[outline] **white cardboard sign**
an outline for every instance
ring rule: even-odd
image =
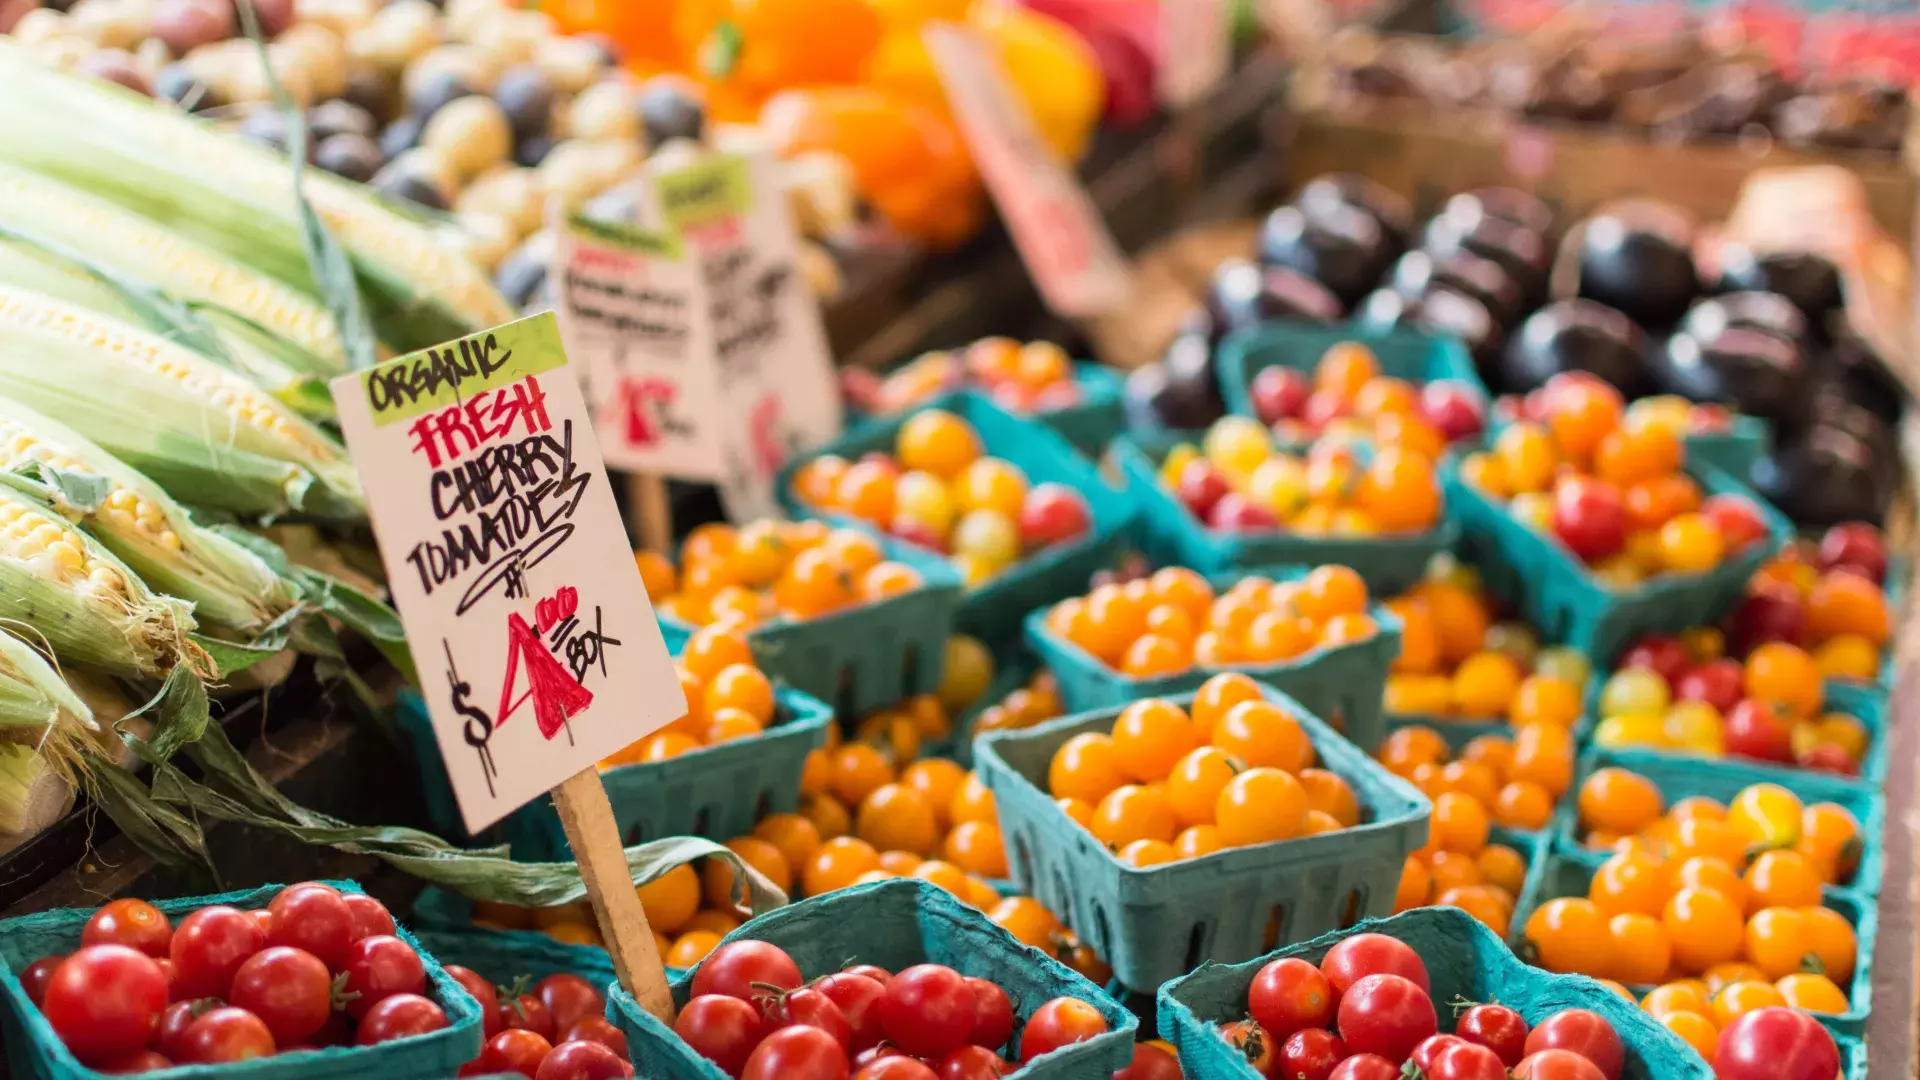
[[[837,437],[844,422],[839,390],[816,305],[799,270],[797,240],[768,153],[715,153],[693,160],[651,163],[641,189],[642,229],[601,228],[575,219],[563,232],[560,257],[562,311],[570,342],[589,354],[602,437],[610,460],[622,467],[717,483],[729,516],[739,522],[778,513],[774,476],[790,455]],[[662,318],[609,318],[610,300],[641,304]]]
[[[396,606],[404,621],[442,757],[467,826],[476,832],[621,748],[685,714],[687,706],[626,539],[583,398],[551,313],[542,313],[337,378],[332,384],[339,417],[365,490]]]
[[[1160,99],[1171,108],[1180,109],[1193,105],[1224,79],[1232,65],[1232,48],[1230,9],[1226,0],[1163,0],[1160,4],[1161,53],[1157,87]]]
[[[929,22],[922,33],[960,127],[990,193],[1043,299],[1054,312],[1066,318],[1089,318],[1111,313],[1126,302],[1131,286],[1127,264],[1086,190],[1041,137],[1027,108],[1014,91],[991,47],[974,31],[953,23]]]

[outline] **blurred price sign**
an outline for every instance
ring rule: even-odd
[[[1160,4],[1161,55],[1158,71],[1158,90],[1161,100],[1172,109],[1185,109],[1207,95],[1229,73],[1232,59],[1231,11],[1227,0],[1163,0]]]
[[[1042,297],[1053,311],[1066,318],[1090,318],[1110,313],[1125,304],[1131,288],[1128,266],[1086,190],[1045,142],[988,44],[972,31],[956,24],[933,22],[922,31],[964,135],[989,190]]]
[[[767,154],[719,153],[651,163],[640,192],[643,228],[570,219],[557,254],[561,314],[570,345],[588,357],[599,432],[613,464],[638,471],[717,484],[729,516],[740,522],[778,513],[773,478],[790,455],[836,437],[842,424],[841,402],[816,305],[799,271],[797,240]]]

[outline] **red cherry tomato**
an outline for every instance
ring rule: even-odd
[[[1516,1066],[1526,1055],[1526,1043],[1528,1028],[1523,1018],[1513,1009],[1497,1004],[1474,1005],[1461,1016],[1456,1027],[1456,1032],[1463,1040],[1492,1049],[1508,1067]]]
[[[1702,502],[1700,512],[1720,530],[1727,552],[1736,552],[1766,535],[1767,527],[1758,510],[1750,500],[1731,495],[1712,495]]]
[[[968,1041],[974,1045],[997,1051],[1006,1045],[1011,1037],[1015,1020],[1011,998],[999,986],[980,978],[969,977],[964,981],[974,994],[977,1009],[974,1029]]]
[[[784,951],[769,943],[751,940],[740,940],[721,945],[700,963],[694,974],[691,991],[694,997],[718,993],[750,1002],[758,992],[754,984],[796,990],[804,981],[797,966]]]
[[[1808,1014],[1785,1007],[1767,1007],[1742,1015],[1720,1033],[1713,1062],[1717,1079],[1725,1080],[1831,1080],[1840,1070],[1838,1047],[1830,1034]]]
[[[925,1064],[912,1058],[896,1054],[876,1059],[860,1067],[853,1075],[853,1080],[944,1080],[941,1076]]]
[[[271,1032],[277,1045],[289,1045],[303,1042],[321,1029],[331,1012],[331,976],[325,964],[311,954],[293,947],[271,946],[246,959],[234,976],[229,1002],[258,1016]]]
[[[813,1027],[831,1034],[843,1049],[851,1053],[851,1026],[836,1004],[824,994],[812,988],[804,987],[795,990],[761,996],[759,1003],[771,1031],[796,1026]]]
[[[1437,1017],[1432,1003],[1425,990],[1402,976],[1390,974],[1373,974],[1356,981],[1342,996],[1338,1012],[1338,1028],[1348,1048],[1356,1053],[1375,1053],[1394,1061],[1405,1060],[1420,1042],[1437,1032]]]
[[[533,1077],[537,1072],[540,1064],[553,1049],[549,1041],[536,1033],[522,1029],[509,1029],[499,1033],[487,1042],[476,1062],[478,1075],[518,1073],[526,1077]]]
[[[348,948],[355,939],[355,915],[342,895],[332,887],[316,881],[288,886],[275,896],[269,907],[268,943],[303,949],[318,958],[331,970],[337,970],[345,961]]]
[[[1576,556],[1589,563],[1596,562],[1620,551],[1625,545],[1629,517],[1617,488],[1606,482],[1582,476],[1570,476],[1560,481],[1554,489],[1552,526],[1555,534]]]
[[[675,1022],[675,1032],[697,1053],[713,1062],[729,1076],[738,1077],[752,1053],[766,1036],[767,1028],[760,1010],[743,1000],[725,995],[709,994],[693,998],[679,1013]]]
[[[1430,984],[1424,963],[1413,949],[1397,939],[1383,934],[1365,933],[1345,939],[1334,946],[1321,961],[1320,968],[1337,994],[1345,994],[1351,986],[1365,976],[1376,974],[1394,974],[1410,980],[1422,991],[1430,991]]]
[[[1332,984],[1318,968],[1304,960],[1296,958],[1283,958],[1265,965],[1257,974],[1248,991],[1249,1014],[1269,1033],[1283,1039],[1300,1030],[1329,1027],[1333,1020],[1336,1002]]]
[[[576,1042],[562,1044],[553,1048],[540,1065],[534,1076],[534,1080],[620,1080],[634,1075],[633,1067],[608,1048],[596,1042]]]
[[[525,994],[500,1002],[499,1015],[503,1028],[531,1030],[552,1042],[555,1037],[554,1023],[545,1006],[532,994]]]
[[[1218,1030],[1228,1044],[1241,1052],[1248,1066],[1263,1076],[1270,1075],[1276,1061],[1279,1048],[1268,1034],[1255,1022],[1251,1020],[1223,1023]]]
[[[741,1075],[741,1080],[845,1080],[850,1071],[847,1055],[839,1042],[826,1032],[810,1027],[790,1027],[769,1034],[752,1053]]]
[[[1748,699],[1740,701],[1726,713],[1723,729],[1726,750],[1735,756],[1784,764],[1793,762],[1793,740],[1792,725],[1778,707],[1768,702]]]
[[[430,1033],[448,1028],[449,1020],[439,1005],[418,994],[403,993],[388,996],[376,1004],[360,1022],[356,1035],[356,1044],[364,1046]]]
[[[892,979],[892,973],[875,965],[863,964],[852,966],[846,969],[844,974],[861,975],[872,979],[884,987]]]
[[[498,999],[497,991],[493,984],[473,970],[457,965],[444,965],[444,971],[457,982],[479,1004],[483,1029],[483,1039],[490,1038],[504,1027],[503,1020],[497,1015]]]
[[[276,1053],[277,1047],[267,1026],[255,1015],[241,1008],[228,1006],[213,1009],[195,1020],[183,1037],[184,1053],[180,1060],[185,1063],[200,1064],[215,1064],[236,1062],[271,1056]]]
[[[1279,1075],[1290,1080],[1329,1080],[1335,1066],[1346,1057],[1345,1046],[1340,1038],[1323,1029],[1311,1028],[1297,1031],[1288,1036],[1281,1049],[1279,1057]]]
[[[962,976],[947,966],[924,964],[904,969],[887,984],[885,994],[875,1006],[885,1037],[909,1055],[937,1060],[968,1042],[977,1021],[977,1002]]]
[[[540,980],[534,987],[534,994],[548,1010],[555,1033],[564,1032],[584,1018],[603,1016],[606,1006],[604,996],[587,980],[573,974],[557,973]]]
[[[376,935],[355,941],[350,946],[343,967],[346,991],[360,995],[347,1002],[346,1011],[357,1020],[383,998],[398,993],[420,994],[424,992],[426,980],[424,965],[413,948],[395,936]]]
[[[1113,1075],[1112,1080],[1182,1080],[1183,1074],[1176,1057],[1160,1047],[1145,1043],[1136,1043],[1130,1064]]]
[[[1604,1074],[1589,1060],[1569,1051],[1554,1049],[1528,1055],[1512,1072],[1513,1080],[1604,1080]]]
[[[184,1037],[186,1032],[199,1017],[222,1004],[216,999],[198,999],[171,1003],[162,1013],[150,1042],[151,1046],[170,1059],[183,1059],[186,1052]]]
[[[1401,1070],[1399,1066],[1375,1054],[1360,1054],[1346,1059],[1335,1068],[1328,1080],[1400,1080]]]
[[[81,945],[117,944],[132,948],[154,958],[168,957],[173,928],[166,916],[151,904],[143,900],[129,898],[111,901],[93,914],[82,929]]]
[[[1738,704],[1743,694],[1743,667],[1739,661],[1727,658],[1704,663],[1681,676],[1675,685],[1674,696],[1679,701],[1701,701],[1711,704],[1724,714]]]
[[[630,1057],[628,1043],[624,1032],[603,1017],[591,1017],[580,1020],[563,1034],[562,1042],[589,1041],[597,1042],[612,1049],[624,1060]]]
[[[885,992],[883,984],[866,975],[844,972],[821,979],[813,987],[838,1007],[851,1032],[851,1049],[857,1053],[880,1042],[884,1037],[875,1005]]]
[[[1410,1060],[1422,1070],[1430,1070],[1439,1053],[1458,1042],[1462,1041],[1458,1036],[1450,1034],[1436,1034],[1423,1040],[1413,1050]]]
[[[1677,684],[1691,667],[1691,659],[1684,645],[1677,636],[1669,634],[1646,634],[1635,640],[1617,664],[1618,668],[1647,668],[1653,670],[1671,685]]]
[[[1607,1021],[1597,1014],[1585,1009],[1568,1009],[1555,1014],[1537,1025],[1528,1036],[1524,1047],[1529,1055],[1547,1049],[1565,1049],[1580,1055],[1593,1062],[1608,1080],[1617,1080],[1624,1065],[1624,1050],[1618,1035]]]
[[[22,987],[28,998],[36,1007],[40,1007],[44,999],[45,988],[59,964],[66,959],[66,954],[55,954],[38,959],[29,965],[19,976]]]
[[[1507,1070],[1497,1054],[1483,1046],[1462,1041],[1457,1041],[1437,1054],[1431,1068],[1427,1070],[1428,1080],[1507,1080]]]
[[[215,905],[190,913],[176,928],[170,944],[170,956],[175,968],[172,988],[173,996],[181,998],[206,997],[227,998],[234,975],[247,958],[265,947],[265,936],[255,922],[244,913],[229,906]]]
[[[1087,532],[1092,526],[1091,512],[1085,497],[1072,488],[1062,484],[1048,482],[1034,486],[1027,494],[1018,517],[1018,526],[1023,548],[1032,551],[1063,543]]]
[[[108,1075],[132,1075],[155,1071],[172,1067],[173,1063],[165,1056],[153,1050],[140,1050],[96,1067],[96,1071]]]
[[[342,898],[352,914],[353,926],[351,933],[352,940],[357,941],[370,936],[393,936],[397,934],[396,924],[390,912],[381,902],[370,896],[362,894],[343,894]]]
[[[941,1060],[935,1070],[938,1080],[996,1080],[1013,1072],[1013,1066],[991,1049],[977,1045],[968,1045],[954,1051]]]
[[[1071,1044],[1087,1041],[1110,1030],[1107,1021],[1093,1005],[1071,997],[1060,997],[1045,1003],[1029,1018],[1020,1035],[1020,1059],[1023,1064],[1041,1055]]]
[[[45,988],[41,1011],[58,1036],[82,1062],[102,1062],[132,1053],[146,1046],[167,1003],[166,981],[155,960],[136,950],[122,945],[83,946],[55,969]]]

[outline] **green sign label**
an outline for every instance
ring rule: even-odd
[[[659,174],[656,179],[663,215],[670,228],[677,232],[693,229],[727,218],[745,216],[752,208],[752,186],[747,159],[736,155],[720,155]]]
[[[565,366],[567,359],[553,312],[545,312],[394,359],[363,372],[362,381],[375,428],[406,420],[462,400],[488,389],[508,386],[527,377]]]

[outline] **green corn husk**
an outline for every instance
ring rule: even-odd
[[[317,298],[325,294],[307,258],[291,170],[283,159],[174,109],[100,80],[78,78],[34,63],[18,46],[0,40],[0,159],[54,178],[141,215],[182,236]],[[436,238],[432,229],[385,206],[370,189],[311,171],[303,184],[305,200],[349,255],[381,340],[397,352],[413,351],[513,319],[514,313],[478,268]]]
[[[249,378],[264,390],[310,419],[331,423],[336,414],[331,394],[322,374],[325,364],[302,348],[215,304],[190,305],[141,285],[104,276],[104,269],[52,250],[18,232],[11,236],[0,226],[0,284],[29,289],[187,345],[210,360]]]
[[[62,423],[153,480],[184,504],[262,518],[298,512],[318,517],[361,519],[366,509],[357,476],[341,444],[243,378],[216,365],[186,347],[38,293],[0,285],[0,392]]]
[[[0,629],[0,851],[8,850],[64,816],[74,803],[76,774],[83,752],[105,754],[110,759],[131,757],[112,728],[131,710],[125,698],[110,681],[75,670],[60,673],[27,643]],[[140,731],[151,726],[135,719]]]
[[[61,423],[5,398],[0,398],[0,467],[40,486],[59,509],[87,525],[89,532],[152,587],[193,604],[196,619],[250,634],[259,632],[298,603],[293,589],[260,558],[222,535],[202,527],[158,485]]]
[[[56,658],[129,679],[157,679],[182,665],[198,673],[207,670],[206,654],[189,638],[196,625],[189,603],[153,592],[134,572],[85,531],[66,521],[52,503],[10,483],[0,483],[0,624],[43,643]]]
[[[332,316],[312,299],[279,282],[172,233],[141,216],[27,170],[0,166],[0,227],[72,254],[115,274],[126,276],[181,300],[225,308],[300,346],[319,368],[309,373],[329,377],[348,371],[347,357]]]

